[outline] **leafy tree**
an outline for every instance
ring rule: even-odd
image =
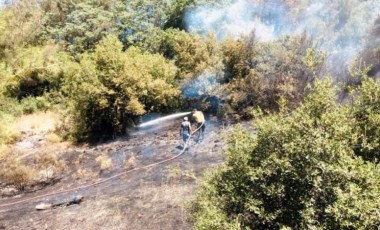
[[[376,229],[379,224],[380,203],[377,198],[380,194],[380,171],[372,162],[365,162],[354,154],[357,137],[352,117],[347,106],[336,104],[336,93],[331,86],[329,81],[317,82],[311,92],[300,107],[288,114],[283,112],[260,118],[255,123],[257,132],[253,134],[243,129],[238,129],[229,138],[225,164],[206,177],[192,206],[192,210],[196,229]]]
[[[368,77],[364,77],[361,84],[355,92],[358,97],[354,97],[352,110],[355,120],[355,126],[358,130],[358,144],[356,147],[355,151],[357,154],[370,161],[379,163],[380,157],[380,83]]]
[[[164,25],[164,28],[177,28],[182,30],[186,29],[186,24],[185,20],[186,16],[186,13],[197,7],[205,6],[212,7],[217,7],[224,6],[229,3],[234,2],[230,0],[215,1],[205,0],[173,0],[175,1],[171,1],[171,3],[167,9],[167,19]]]
[[[7,61],[7,66],[3,72],[4,85],[6,94],[12,97],[16,97],[20,100],[29,96],[40,96],[52,90],[57,90],[61,87],[63,73],[65,64],[65,59],[67,59],[67,54],[60,51],[60,47],[55,45],[48,45],[43,47],[37,47],[21,48],[17,49],[17,54],[15,55]]]
[[[305,94],[305,88],[308,84],[312,84],[315,77],[317,77],[323,66],[324,60],[324,54],[312,46],[312,40],[306,35],[291,37],[286,37],[279,40],[267,43],[259,43],[255,40],[254,33],[251,36],[237,40],[227,40],[223,45],[224,57],[224,61],[226,68],[226,81],[228,82],[227,89],[231,96],[231,105],[238,113],[244,116],[249,116],[249,112],[254,106],[258,106],[266,110],[277,110],[279,107],[278,102],[281,98],[285,98],[289,102],[288,107],[293,108],[301,102]]]
[[[208,37],[204,38],[181,31],[182,32],[178,32],[174,38],[174,51],[175,53],[174,58],[176,64],[180,70],[180,77],[183,79],[191,79],[201,75],[203,71],[215,72],[219,75],[221,75],[221,70],[223,70],[222,58],[222,54],[214,36],[211,33]]]
[[[258,49],[256,37],[253,31],[249,36],[243,37],[237,40],[233,39],[228,39],[222,43],[223,57],[223,61],[225,65],[226,81],[229,82],[234,78],[243,78],[248,75],[250,70],[254,65],[252,62],[252,58],[257,55]]]
[[[94,53],[89,53],[85,55],[78,66],[74,67],[79,72],[67,75],[65,89],[70,98],[71,107],[70,114],[72,114],[75,127],[75,136],[79,139],[96,139],[97,136],[102,134],[109,135],[124,133],[126,128],[134,125],[138,117],[149,112],[163,112],[176,107],[179,91],[174,84],[176,73],[176,67],[159,54],[154,55],[142,53],[139,49],[131,47],[125,52],[122,51],[123,46],[116,36],[108,36],[97,45]]]
[[[40,9],[36,0],[23,0],[19,1],[14,1],[10,4],[4,9],[2,9],[0,20],[5,21],[5,29],[1,32],[0,32],[2,39],[0,37],[0,47],[3,47],[4,51],[10,52],[17,48],[22,47],[26,45],[35,45],[39,44],[37,37],[40,30],[42,13]]]
[[[122,5],[121,1],[109,1],[88,0],[84,1],[45,1],[41,8],[46,12],[42,20],[43,24],[40,36],[42,40],[46,40],[53,39],[58,42],[63,40],[67,46],[67,50],[72,54],[82,53],[93,48],[95,44],[108,34],[117,33],[118,29],[117,27],[118,11],[121,10]]]
[[[7,35],[7,31],[6,26],[7,28],[7,23],[6,21],[9,14],[7,11],[6,13],[3,9],[3,11],[0,15],[0,58],[3,58],[5,54],[6,45],[5,40]]]

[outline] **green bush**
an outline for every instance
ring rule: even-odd
[[[96,47],[95,52],[84,55],[79,65],[73,64],[73,69],[77,70],[66,76],[64,90],[69,96],[69,113],[71,117],[75,128],[74,135],[78,140],[89,139],[93,139],[102,135],[112,135],[124,133],[126,128],[133,125],[136,118],[149,112],[164,112],[176,107],[178,103],[179,91],[175,85],[176,68],[173,64],[160,55],[155,55],[143,53],[138,49],[133,47],[129,48],[126,52],[122,51],[123,46],[115,36],[109,36],[100,42]]]
[[[17,99],[12,98],[4,96],[3,97],[0,93],[0,113],[5,114],[7,114],[13,116],[18,116],[22,114],[23,113],[21,104],[19,103]]]
[[[329,81],[317,82],[302,105],[289,114],[283,112],[263,117],[254,122],[257,132],[253,134],[239,127],[229,138],[225,164],[206,177],[191,207],[196,229],[377,229],[380,223],[380,203],[378,199],[380,192],[380,171],[375,164],[356,156],[354,150],[357,143],[357,135],[354,119],[348,106],[336,104],[336,94]]]
[[[172,41],[171,45],[174,53],[174,58],[176,66],[180,69],[179,74],[181,79],[192,79],[196,78],[201,75],[205,72],[209,72],[214,74],[221,75],[223,74],[223,70],[222,55],[221,48],[217,42],[215,36],[211,34],[205,38],[193,34],[189,34],[183,31],[173,30],[167,33],[172,36],[170,40]]]
[[[359,96],[354,97],[352,109],[355,121],[355,127],[357,128],[358,136],[358,143],[355,149],[356,153],[366,159],[373,162],[379,162],[380,158],[380,84],[379,82],[367,77],[362,80],[361,86],[354,92]]]
[[[23,113],[28,114],[34,113],[34,112],[43,110],[45,111],[52,107],[50,103],[49,103],[45,97],[26,97],[28,98],[24,98],[21,102],[21,104],[23,111]]]
[[[0,148],[5,148],[5,145],[9,144],[15,141],[20,136],[20,132],[19,131],[15,129],[14,125],[13,125],[15,117],[21,115],[22,113],[22,108],[19,102],[15,99],[3,96],[1,93],[1,87],[0,90]]]
[[[8,144],[14,142],[20,136],[20,132],[19,131],[15,129],[14,125],[9,125],[12,124],[14,121],[14,117],[11,115],[3,113],[0,110],[0,145]]]
[[[27,97],[36,97],[41,96],[45,93],[54,90],[60,89],[63,79],[62,77],[68,58],[66,53],[60,51],[60,47],[57,45],[45,45],[47,46],[22,48],[18,49],[15,53],[7,62],[6,66],[0,75],[3,75],[4,81],[2,82],[4,89],[4,93],[8,96],[21,100]]]

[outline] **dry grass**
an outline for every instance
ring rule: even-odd
[[[18,157],[19,159],[23,159],[29,156],[39,152],[55,152],[62,151],[68,149],[72,144],[68,142],[64,142],[60,136],[55,133],[56,127],[59,123],[60,116],[56,113],[50,112],[37,112],[33,114],[23,115],[13,120],[9,123],[8,128],[14,130],[20,137],[23,133],[22,138],[26,138],[26,143],[30,140],[27,138],[31,137],[30,142],[34,145],[33,152],[29,149],[25,149],[21,146],[16,146],[8,145],[12,150],[12,156]],[[37,135],[42,138],[43,141],[38,141],[33,138],[33,135]],[[3,146],[0,150],[0,159],[6,150]],[[17,153],[26,150],[28,151],[23,154],[15,154]],[[17,150],[18,152],[14,152],[13,150]]]
[[[79,206],[60,210],[58,214],[48,213],[46,215],[42,220],[44,224],[47,222],[50,224],[45,225],[46,229],[68,229],[68,225],[72,229],[90,230],[97,229],[117,230],[122,229],[130,229],[125,220],[129,213],[123,212],[122,208],[123,204],[127,203],[128,199],[123,196],[110,197],[108,196],[101,196],[95,201],[84,202]],[[39,225],[37,225],[35,229],[39,229]],[[50,221],[45,222],[48,218]]]
[[[56,154],[50,153],[39,153],[35,159],[35,163],[38,169],[42,170],[42,174],[43,178],[39,179],[43,181],[48,181],[57,176],[64,171],[67,167],[64,161],[57,156]]]
[[[46,137],[46,142],[49,144],[56,144],[62,142],[62,138],[58,135],[54,133],[48,133],[47,135],[46,133],[45,139]]]
[[[74,164],[77,169],[81,168],[81,166],[83,162],[84,158],[84,154],[82,153],[83,154],[79,154],[76,159],[75,158]]]
[[[106,155],[104,154],[99,156],[95,159],[96,161],[96,163],[97,161],[99,165],[101,170],[104,171],[108,171],[112,166],[112,160]]]
[[[179,164],[177,164],[177,165],[168,169],[168,174],[166,179],[168,184],[176,182],[178,182],[181,180],[197,180],[197,178],[195,174],[194,168],[192,168],[188,170],[182,170]]]
[[[87,178],[87,179],[91,178],[95,178],[97,177],[97,173],[94,172],[89,169],[84,168],[83,164],[84,162],[84,158],[85,158],[84,154],[79,154],[81,155],[78,155],[76,159],[75,159],[73,163],[74,163],[76,170],[76,172],[74,176],[74,179],[78,179],[76,180]]]
[[[15,120],[15,127],[16,127],[18,131],[27,133],[38,134],[50,132],[54,131],[59,121],[59,116],[57,113],[49,112],[38,112],[32,114],[24,115],[20,117]]]
[[[17,160],[12,160],[7,162],[1,170],[0,172],[0,176],[1,178],[6,184],[15,186],[19,189],[23,189],[28,186],[32,185],[34,182],[34,178],[36,174],[36,172],[33,168],[28,166]]]
[[[167,179],[168,183],[173,182],[180,179],[182,176],[182,171],[179,165],[179,163],[177,166],[169,168],[168,173]]]
[[[0,144],[0,160],[2,160],[6,158],[6,157],[10,155],[11,151],[11,148],[9,146],[4,144]]]
[[[128,170],[135,168],[137,164],[137,160],[135,154],[132,154],[132,155],[129,159],[124,162],[124,167],[127,171]]]
[[[88,169],[82,168],[78,168],[74,176],[74,179],[80,180],[81,179],[88,179],[95,178],[97,177],[97,173],[94,172]]]

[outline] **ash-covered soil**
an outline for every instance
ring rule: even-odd
[[[140,167],[171,158],[181,152],[178,122],[169,123],[159,128],[135,131],[128,137],[91,147],[76,147],[70,150],[57,152],[68,166],[63,175],[59,176],[53,184],[35,186],[23,192],[17,191],[15,196],[1,197],[0,202],[0,229],[148,229],[191,229],[192,225],[188,220],[184,206],[194,195],[196,183],[207,169],[211,169],[222,163],[223,159],[222,155],[224,143],[221,135],[229,131],[215,122],[207,121],[205,140],[197,144],[193,142],[190,148],[179,157],[171,161],[146,169],[136,170],[95,186],[57,195],[47,196],[27,202],[4,207],[2,205],[63,190],[70,189],[100,181],[131,169]],[[35,210],[36,205],[42,203],[58,203],[70,199],[78,194],[84,197],[81,203],[68,206],[63,205],[42,211]],[[103,154],[113,161],[110,170],[101,170],[96,158]],[[23,161],[33,161],[33,155],[28,155]]]

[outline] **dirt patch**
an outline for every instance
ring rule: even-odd
[[[98,185],[81,190],[37,199],[29,202],[0,209],[0,228],[7,229],[147,229],[191,229],[191,223],[186,222],[186,216],[183,206],[194,195],[196,180],[202,176],[205,170],[217,166],[223,161],[222,152],[224,144],[220,136],[220,128],[216,123],[211,122],[207,123],[207,135],[204,141],[199,144],[192,143],[191,148],[178,158],[172,161],[147,169],[135,171]],[[95,146],[78,148],[65,151],[59,153],[67,164],[68,168],[60,180],[36,191],[32,190],[27,193],[22,193],[15,197],[4,198],[0,200],[0,205],[14,201],[35,197],[64,189],[69,189],[102,180],[126,171],[126,162],[134,156],[134,165],[128,167],[138,167],[148,165],[172,157],[181,152],[178,125],[175,123],[163,129],[147,132],[143,130],[138,131],[126,138]],[[64,207],[60,207],[45,211],[37,211],[33,208],[39,203],[57,201],[76,195],[84,195],[84,200],[81,204]],[[96,160],[101,155],[109,157],[112,162],[112,167],[104,172]],[[79,170],[83,173],[82,177],[78,176]]]

